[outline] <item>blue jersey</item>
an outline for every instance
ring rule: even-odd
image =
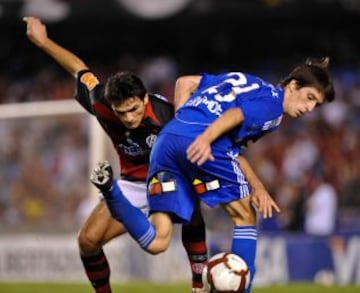
[[[245,146],[249,140],[256,140],[266,133],[275,130],[281,122],[283,111],[283,100],[284,92],[282,88],[271,85],[258,78],[251,75],[236,72],[217,75],[205,74],[202,78],[197,90],[177,112],[175,117],[163,128],[153,148],[150,158],[150,165],[148,181],[148,189],[150,213],[157,211],[167,212],[172,215],[174,222],[189,222],[198,198],[211,207],[243,198],[250,194],[250,187],[241,169],[237,158],[240,150],[239,146]],[[186,150],[196,137],[201,133],[212,123],[229,109],[238,107],[242,109],[244,120],[239,126],[225,134],[212,143],[211,147],[215,161],[208,161],[200,166],[193,164],[187,159]]]
[[[279,87],[275,87],[259,78],[251,75],[237,72],[214,75],[204,74],[201,80],[197,90],[177,112],[174,119],[162,130],[165,132],[194,138],[198,135],[217,118],[223,114],[228,109],[237,107],[241,108],[244,116],[244,120],[242,124],[224,136],[221,143],[225,146],[246,146],[249,140],[255,141],[268,132],[274,131],[281,122],[283,111],[283,97],[284,93],[283,89]]]

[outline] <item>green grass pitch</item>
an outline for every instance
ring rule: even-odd
[[[93,293],[93,291],[88,284],[53,283],[10,283],[0,282],[0,292],[7,293],[86,293]],[[320,292],[325,293],[360,293],[360,286],[333,286],[329,287],[311,284],[297,284],[293,283],[288,285],[281,285],[265,287],[257,287],[253,288],[252,293],[316,293]],[[190,293],[190,288],[188,284],[157,284],[141,282],[136,283],[132,283],[121,285],[117,284],[113,286],[113,293],[138,293],[142,292],[151,293]]]

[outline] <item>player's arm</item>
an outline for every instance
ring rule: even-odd
[[[75,77],[77,77],[77,73],[83,70],[89,69],[88,67],[81,59],[71,52],[61,46],[48,37],[46,27],[41,21],[41,20],[35,17],[28,16],[23,18],[27,25],[27,29],[26,33],[30,41],[49,55],[57,62],[66,70]]]
[[[243,172],[245,177],[249,183],[251,187],[252,192],[251,193],[251,200],[254,205],[264,218],[271,218],[273,215],[273,208],[276,212],[280,212],[280,209],[273,199],[270,195],[265,188],[263,184],[254,171],[247,160],[244,156],[239,156],[238,158],[242,172]]]
[[[176,81],[175,85],[174,102],[175,111],[177,111],[188,99],[197,89],[199,84],[202,77],[203,76],[180,76]]]
[[[194,141],[187,149],[187,157],[192,163],[196,163],[201,166],[205,161],[210,160],[215,160],[211,152],[211,143],[221,136],[223,134],[239,125],[243,122],[244,118],[243,111],[237,107],[228,109],[223,115],[218,118],[206,128],[204,132],[197,137]]]

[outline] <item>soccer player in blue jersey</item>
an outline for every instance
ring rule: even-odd
[[[244,208],[244,201],[251,202],[249,199],[252,192],[248,177],[253,175],[249,165],[239,163],[238,157],[250,141],[256,141],[264,135],[278,129],[284,114],[294,118],[300,117],[326,102],[330,102],[336,97],[328,68],[329,58],[318,59],[309,59],[292,70],[289,75],[276,86],[249,74],[238,72],[233,72],[216,75],[205,74],[201,76],[183,77],[179,81],[190,83],[195,90],[189,98],[185,95],[175,116],[161,131],[151,153],[149,174],[147,184],[151,217],[150,221],[137,209],[128,202],[117,185],[112,183],[112,170],[108,163],[100,163],[91,175],[92,182],[101,189],[113,217],[123,223],[129,233],[139,244],[142,248],[150,253],[155,254],[165,251],[168,247],[171,239],[173,223],[186,223],[190,220],[198,199],[211,207],[221,205],[228,214],[234,224],[231,252],[241,256],[248,264],[251,274],[251,283],[255,273],[255,261],[257,233],[255,220],[249,225],[245,225],[247,219],[254,219],[250,204]],[[271,207],[277,209],[276,203],[262,203],[256,200],[252,202],[266,217],[272,215]],[[245,292],[250,292],[251,286]]]

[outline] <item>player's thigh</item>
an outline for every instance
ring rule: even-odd
[[[79,236],[79,242],[80,246],[85,245],[102,245],[106,243],[112,239],[126,232],[126,231],[121,223],[112,218],[104,200],[101,200],[93,210],[85,222],[80,231]]]
[[[255,225],[256,223],[256,212],[254,208],[251,203],[251,196],[247,196],[247,197],[230,202],[222,205],[223,209],[225,210],[232,220],[233,224],[238,226],[251,225]]]

